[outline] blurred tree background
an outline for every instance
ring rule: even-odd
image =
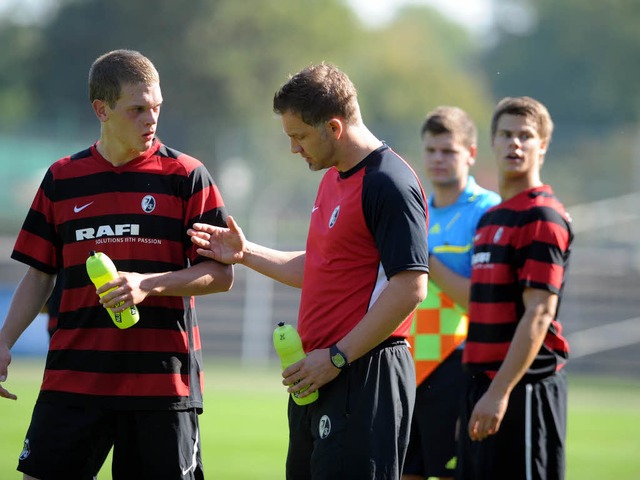
[[[365,0],[358,12],[352,7],[357,0],[189,0],[0,0],[0,211],[0,286],[17,282],[25,266],[8,259],[15,237],[46,169],[57,159],[85,148],[98,138],[99,128],[87,98],[87,72],[94,58],[114,48],[139,49],[153,61],[160,72],[164,101],[158,132],[165,143],[204,161],[219,185],[228,207],[252,240],[286,250],[304,246],[310,211],[321,174],[310,174],[304,161],[290,153],[288,140],[271,108],[273,94],[289,75],[317,61],[333,62],[348,73],[358,88],[365,123],[409,162],[422,177],[419,130],[426,113],[441,104],[456,104],[469,112],[480,126],[479,157],[473,173],[482,185],[496,189],[496,174],[489,143],[489,123],[493,105],[505,95],[529,95],[544,101],[557,125],[542,175],[569,208],[577,232],[562,318],[572,349],[571,369],[638,376],[640,361],[637,294],[640,281],[640,188],[640,90],[634,86],[640,67],[635,61],[640,43],[640,3],[635,0],[561,0],[485,0],[492,15],[487,29],[472,29],[455,22],[431,6],[407,1],[385,22],[373,22]],[[237,267],[235,286],[229,294],[199,298],[202,335],[208,351],[234,359],[242,346],[242,359],[261,363],[272,353],[271,328],[276,319],[295,319],[300,293]]]
[[[640,91],[636,89],[634,60],[640,40],[640,4],[632,0],[568,1],[493,0],[493,28],[480,37],[426,5],[406,5],[390,21],[374,26],[363,21],[344,0],[246,0],[192,0],[186,5],[170,0],[41,0],[47,14],[25,18],[19,3],[0,17],[0,92],[0,201],[7,206],[0,214],[0,233],[14,235],[46,167],[59,157],[80,150],[96,140],[99,127],[88,102],[86,81],[89,65],[98,55],[116,48],[138,49],[152,59],[160,71],[165,101],[158,134],[167,144],[202,159],[222,187],[230,211],[241,219],[258,206],[274,202],[287,222],[305,218],[320,175],[308,175],[306,165],[288,152],[288,144],[270,107],[273,94],[289,74],[313,62],[331,61],[346,71],[358,86],[365,123],[422,173],[418,128],[426,112],[440,104],[456,104],[469,111],[480,125],[480,161],[475,173],[483,184],[496,188],[488,138],[488,124],[492,106],[504,95],[532,95],[546,103],[556,122],[556,132],[545,170],[548,183],[557,184],[567,205],[634,192],[638,179],[638,161],[635,157]]]

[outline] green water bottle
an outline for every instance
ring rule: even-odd
[[[278,327],[274,330],[273,337],[274,346],[279,356],[283,370],[306,357],[298,331],[292,325],[279,322]],[[306,390],[304,388],[301,392],[291,393],[292,397],[295,403],[299,405],[306,405],[318,400],[319,394],[317,390],[308,396],[301,398],[298,395]]]
[[[86,266],[87,272],[94,285],[99,288],[106,283],[118,277],[117,269],[111,259],[105,254],[101,252],[91,251],[89,256],[86,261]],[[116,326],[122,329],[128,328],[136,324],[139,320],[139,312],[135,305],[121,312],[115,313],[108,307],[107,310]],[[100,297],[104,296],[113,289],[111,289],[106,292],[102,293]],[[115,306],[120,306],[123,302]]]

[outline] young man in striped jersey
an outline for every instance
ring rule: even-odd
[[[419,306],[414,318],[410,340],[416,368],[417,393],[410,442],[402,480],[418,480],[431,477],[452,480],[456,467],[456,429],[459,413],[459,401],[463,391],[465,378],[462,366],[462,349],[466,334],[473,237],[479,220],[488,209],[501,201],[499,195],[478,185],[469,170],[475,164],[477,148],[477,130],[475,124],[465,111],[457,107],[440,106],[428,114],[421,128],[424,166],[433,190],[428,200],[430,218],[428,236],[430,259],[429,293],[427,299]]]
[[[499,172],[499,189],[503,202],[486,213],[480,221],[474,241],[470,302],[470,323],[463,359],[470,376],[461,418],[461,435],[458,478],[463,480],[495,478],[532,479],[563,479],[565,466],[564,453],[567,407],[567,383],[563,367],[568,357],[568,346],[557,318],[566,275],[573,236],[570,218],[550,187],[542,182],[540,172],[551,140],[553,123],[545,106],[528,96],[500,100],[494,111],[491,128],[492,144]]]
[[[25,479],[94,479],[113,445],[113,478],[203,479],[198,421],[202,406],[202,354],[193,296],[229,290],[233,280],[232,267],[198,256],[185,231],[195,222],[205,221],[225,227],[226,211],[218,189],[202,162],[163,145],[155,136],[162,100],[158,73],[150,61],[137,51],[115,50],[96,59],[89,72],[89,97],[101,127],[99,141],[83,151],[61,159],[48,168],[16,242],[12,256],[29,267],[17,289],[0,334],[0,381],[6,380],[11,347],[39,312],[51,292],[58,272],[64,272],[57,328],[51,338],[42,385],[18,465]],[[112,289],[100,301],[84,265],[91,250],[105,252],[120,270],[119,277],[98,289],[102,293]],[[113,323],[104,306],[119,312],[136,304],[142,318],[136,325],[122,331]],[[0,386],[1,397],[17,398]]]

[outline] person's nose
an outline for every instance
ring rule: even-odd
[[[433,151],[429,153],[428,153],[426,158],[427,162],[433,165],[441,164],[444,160],[444,157],[441,151]]]
[[[160,113],[159,109],[150,109],[145,117],[145,124],[150,125],[155,125],[158,123],[159,113]]]
[[[303,150],[299,143],[296,141],[292,139],[291,142],[290,148],[292,153],[295,154],[301,153]]]

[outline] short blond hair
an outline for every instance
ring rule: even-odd
[[[132,50],[120,49],[103,54],[94,61],[89,72],[89,98],[92,103],[96,99],[105,101],[112,109],[120,97],[123,84],[134,84],[143,83],[148,85],[159,83],[159,74],[151,61],[139,52]]]

